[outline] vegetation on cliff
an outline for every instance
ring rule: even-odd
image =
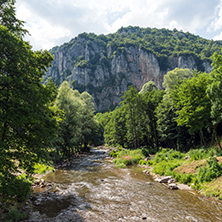
[[[130,26],[128,27],[123,27],[115,33],[106,35],[97,35],[93,33],[82,33],[68,43],[66,43],[60,47],[56,46],[50,52],[53,54],[61,48],[68,48],[81,42],[84,42],[88,48],[88,50],[92,49],[96,46],[100,47],[104,50],[102,58],[97,52],[89,57],[89,60],[83,56],[79,56],[74,62],[75,66],[92,68],[99,64],[105,66],[109,69],[110,61],[113,55],[124,54],[126,53],[126,49],[130,47],[138,47],[148,52],[152,52],[157,57],[162,70],[167,70],[169,66],[167,58],[171,57],[188,56],[194,56],[199,71],[204,71],[201,61],[210,60],[211,55],[215,52],[220,52],[222,45],[221,41],[208,40],[187,32],[179,31],[176,29],[172,30],[151,28],[143,28]],[[107,49],[110,48],[112,53],[109,56]]]
[[[44,77],[44,84],[51,78],[58,86],[66,80],[72,83],[73,88],[79,90],[80,92],[87,91],[93,96],[96,106],[96,111],[103,111],[118,105],[121,100],[120,98],[127,89],[129,85],[134,85],[139,91],[146,81],[154,81],[158,89],[162,88],[162,83],[163,77],[169,70],[173,70],[177,67],[195,69],[199,71],[211,72],[211,60],[210,56],[215,52],[219,53],[222,45],[221,41],[208,40],[189,33],[184,33],[175,29],[174,30],[134,27],[130,26],[125,28],[122,28],[115,33],[106,35],[96,35],[92,33],[82,33],[75,38],[61,46],[53,48],[50,52],[54,55],[55,59],[52,66]]]

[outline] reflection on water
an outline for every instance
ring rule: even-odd
[[[120,169],[113,165],[102,160],[107,155],[102,151],[94,150],[90,155],[76,159],[70,168],[66,170],[59,170],[53,173],[46,175],[45,180],[50,183],[54,183],[55,187],[51,192],[38,194],[37,198],[40,204],[34,208],[34,214],[38,214],[38,221],[117,221],[210,221],[222,221],[222,202],[208,199],[191,192],[175,190],[170,190],[158,183],[153,182],[152,178],[146,175],[142,174],[142,169],[134,167],[126,169]],[[34,221],[37,219],[31,216],[29,221]],[[146,182],[152,182],[148,185]]]

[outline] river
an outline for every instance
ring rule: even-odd
[[[212,199],[206,198],[194,192],[177,190],[169,190],[164,186],[153,181],[152,177],[143,174],[142,169],[135,167],[124,169],[117,168],[115,165],[104,160],[108,153],[103,150],[92,149],[90,154],[76,159],[68,169],[64,170],[58,170],[53,173],[47,174],[44,179],[55,186],[49,191],[35,194],[38,202],[37,206],[33,206],[33,210],[29,217],[26,221],[35,222],[47,221],[52,222],[62,222],[71,221],[75,222],[86,221],[92,222],[107,221],[189,221],[222,221],[222,201],[216,201]]]

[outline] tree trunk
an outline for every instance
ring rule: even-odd
[[[213,128],[213,133],[216,141],[220,149],[222,150],[222,149],[218,136],[216,131],[217,127],[217,125],[214,125]]]

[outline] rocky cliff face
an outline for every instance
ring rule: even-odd
[[[154,81],[157,87],[161,89],[162,87],[163,78],[167,71],[175,69],[177,67],[182,68],[197,69],[197,65],[193,56],[185,56],[171,57],[167,58],[168,67],[162,71],[160,62],[154,53],[141,48],[137,45],[133,45],[115,48],[110,45],[106,44],[102,41],[91,41],[86,37],[81,35],[60,47],[57,47],[51,50],[51,52],[55,58],[45,77],[45,82],[50,76],[57,85],[58,85],[67,79],[73,87],[81,91],[87,90],[93,97],[98,111],[104,110],[109,107],[117,105],[121,101],[121,97],[131,84],[133,84],[139,91],[145,83],[149,81]],[[212,69],[209,61],[202,61],[202,65],[206,72],[210,72]]]

